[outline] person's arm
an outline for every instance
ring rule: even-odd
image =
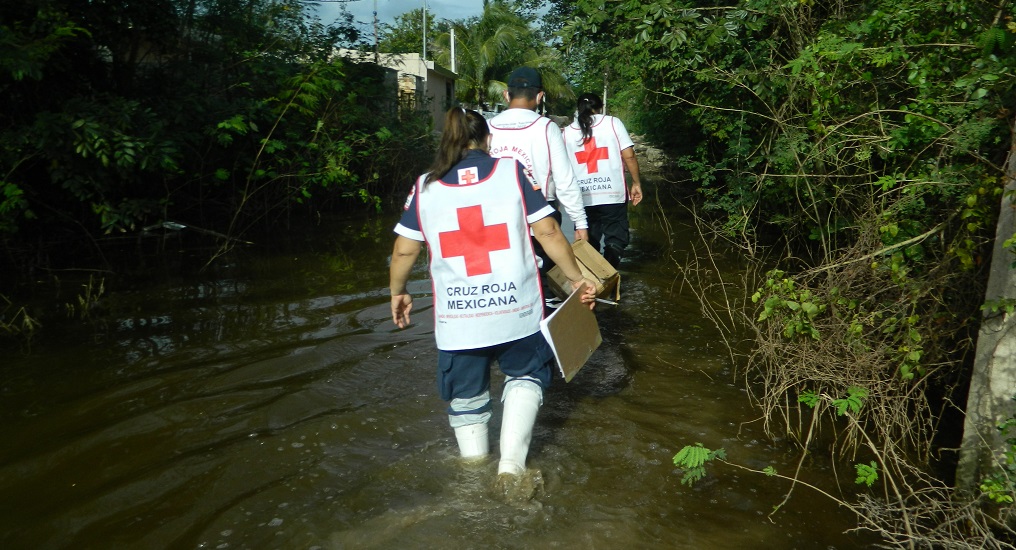
[[[582,302],[589,304],[590,309],[595,308],[596,282],[583,276],[582,272],[575,258],[573,250],[570,244],[561,232],[558,223],[553,217],[547,216],[531,224],[534,236],[543,248],[546,253],[562,270],[571,283],[573,290],[586,286],[581,297]]]
[[[618,142],[619,147],[621,151],[622,162],[630,174],[632,182],[628,190],[629,197],[631,198],[632,206],[639,204],[643,198],[638,161],[635,154],[634,144],[625,126],[621,120],[615,117],[608,117]]]
[[[580,187],[574,173],[561,133],[553,123],[547,125],[547,137],[550,154],[551,176],[554,180],[556,198],[574,224],[575,230],[575,239],[588,240],[588,225]]]
[[[412,296],[408,293],[406,286],[413,266],[422,248],[422,242],[413,240],[400,235],[395,240],[390,267],[390,284],[392,319],[399,328],[404,328],[410,324],[409,314],[412,308]]]
[[[624,164],[631,176],[632,180],[629,193],[631,198],[632,206],[636,206],[641,202],[643,195],[641,187],[639,167],[638,161],[634,151],[634,147],[630,147],[623,150],[621,154]]]

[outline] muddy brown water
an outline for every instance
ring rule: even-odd
[[[310,235],[236,253],[212,272],[190,277],[164,275],[105,296],[102,318],[38,342],[30,355],[8,354],[3,358],[0,412],[0,547],[7,549],[206,548],[569,548],[840,549],[865,547],[871,540],[844,532],[855,525],[848,511],[800,486],[780,512],[769,515],[789,487],[784,481],[717,465],[695,487],[684,486],[671,458],[685,444],[724,447],[732,461],[791,473],[799,456],[788,446],[765,438],[719,337],[689,292],[678,292],[671,256],[681,257],[695,238],[691,225],[672,213],[664,225],[659,208],[648,202],[633,211],[633,242],[622,269],[622,305],[597,309],[605,342],[570,384],[557,378],[538,417],[528,464],[542,471],[545,487],[528,506],[509,505],[493,498],[489,485],[495,472],[499,406],[492,422],[493,458],[480,464],[462,465],[434,381],[436,363],[428,282],[422,261],[417,266],[411,289],[417,297],[412,326],[400,332],[391,324],[386,284],[394,218],[326,222]],[[815,457],[805,465],[809,481],[830,483],[832,466]],[[494,397],[501,391],[495,374]]]

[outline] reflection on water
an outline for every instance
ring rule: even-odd
[[[497,456],[478,464],[462,464],[433,381],[436,364],[428,283],[421,261],[410,289],[417,297],[412,327],[397,332],[389,319],[386,256],[390,248],[390,220],[337,225],[309,247],[279,247],[281,251],[255,257],[247,252],[214,276],[163,280],[110,296],[104,330],[51,343],[30,356],[9,357],[3,366],[0,466],[0,544],[4,548],[619,548],[858,548],[862,541],[842,533],[854,524],[835,504],[800,489],[771,522],[767,516],[789,487],[779,481],[719,467],[692,489],[681,485],[670,459],[682,445],[697,442],[726,449],[735,462],[790,471],[797,455],[764,439],[738,385],[721,342],[699,315],[693,296],[670,293],[674,270],[667,266],[666,242],[690,242],[691,230],[671,219],[673,235],[664,235],[648,203],[633,221],[635,240],[622,271],[622,306],[597,310],[605,343],[570,384],[557,379],[538,418],[529,463],[543,472],[545,490],[528,506],[508,506],[491,496]],[[818,458],[808,466],[810,475],[831,477]],[[500,416],[496,408],[491,435],[495,452]]]

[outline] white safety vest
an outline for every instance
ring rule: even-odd
[[[530,112],[525,112],[529,117],[515,121],[510,127],[495,126],[497,119],[489,121],[491,132],[491,140],[490,155],[494,157],[513,158],[521,163],[527,176],[535,187],[543,192],[544,196],[550,200],[556,199],[553,194],[548,195],[551,181],[550,166],[550,148],[548,140],[548,127],[554,122]]]
[[[527,176],[536,188],[540,190],[548,201],[556,201],[574,223],[577,229],[588,228],[583,202],[560,131],[553,121],[527,109],[509,108],[488,121],[491,134],[490,155],[494,157],[510,157],[522,163]]]
[[[435,181],[423,186],[424,175],[416,182],[417,210],[421,231],[430,249],[430,268],[434,290],[435,336],[438,349],[447,351],[480,348],[516,340],[539,332],[543,301],[536,261],[530,238],[521,186],[528,183],[518,181],[514,160],[499,160],[489,176],[475,183],[456,185]]]
[[[563,129],[563,136],[573,169],[582,192],[584,206],[624,203],[627,197],[627,190],[624,174],[624,166],[620,151],[632,146],[632,141],[623,124],[613,116],[593,115],[592,134],[591,138],[583,143],[582,132],[577,120]]]

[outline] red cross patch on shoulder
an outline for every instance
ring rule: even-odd
[[[476,166],[460,169],[457,171],[458,181],[459,185],[466,185],[475,183],[479,181],[478,172]]]

